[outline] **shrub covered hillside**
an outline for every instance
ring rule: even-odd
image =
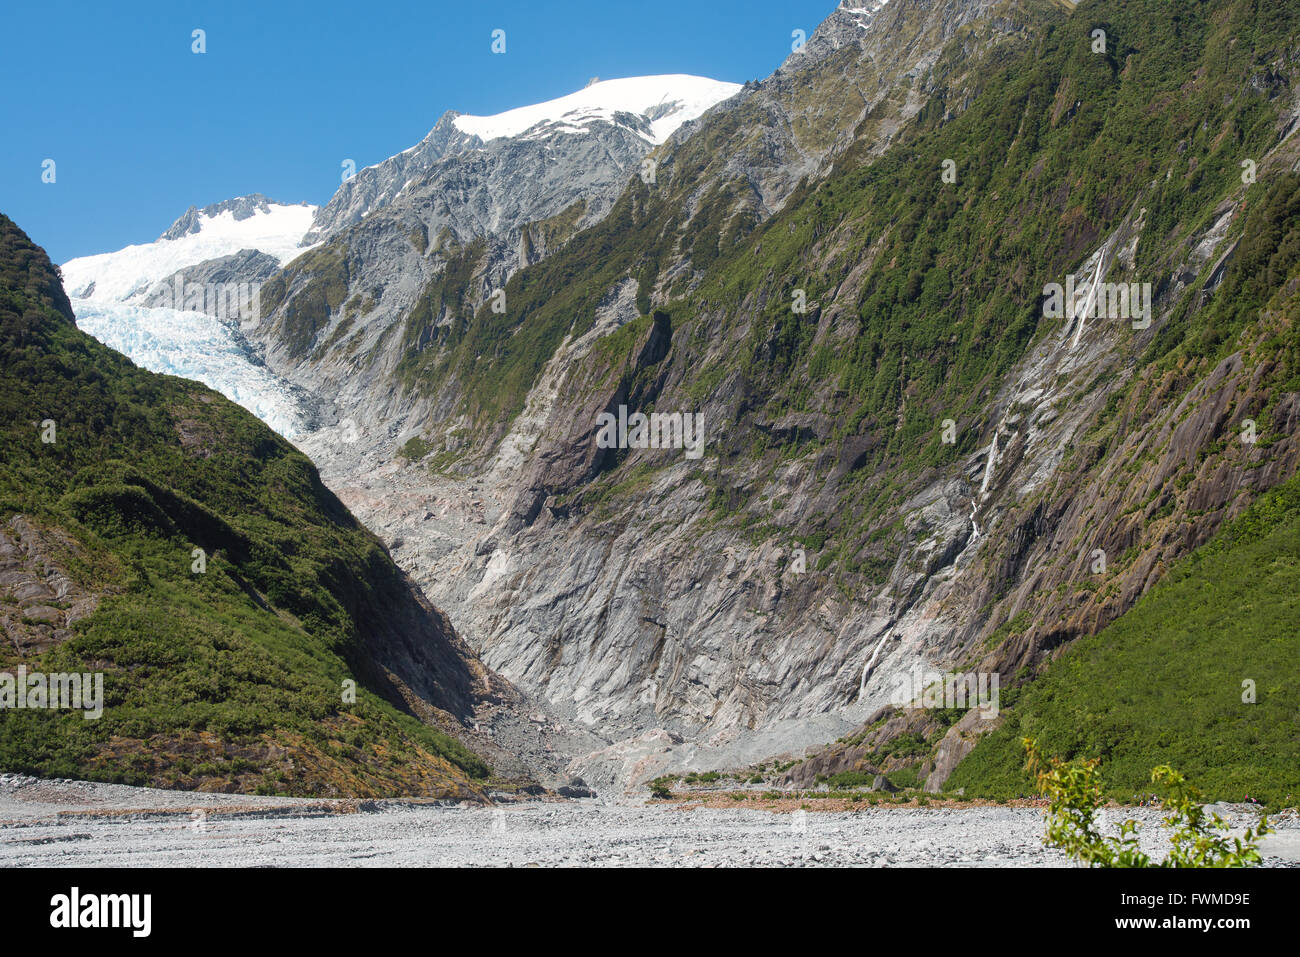
[[[245,792],[373,796],[400,793],[473,797],[490,772],[485,763],[444,730],[467,717],[489,676],[368,533],[321,483],[310,461],[248,413],[197,383],[147,373],[79,331],[54,266],[12,221],[0,215],[0,666],[0,673],[103,673],[103,717],[88,721],[82,711],[8,705],[0,714],[0,770],[161,786]]]
[[[1128,612],[1097,635],[1079,641],[1032,683],[1006,701],[1003,724],[981,741],[948,781],[949,788],[963,788],[967,796],[1013,797],[1031,790],[1021,740],[1027,736],[1038,740],[1045,754],[1067,758],[1100,758],[1108,794],[1123,801],[1151,791],[1149,762],[1156,759],[1179,767],[1211,798],[1239,800],[1246,796],[1276,807],[1295,806],[1300,793],[1297,783],[1300,754],[1295,715],[1300,676],[1300,641],[1294,625],[1300,618],[1300,479],[1292,479],[1266,494],[1204,546],[1192,553]]]

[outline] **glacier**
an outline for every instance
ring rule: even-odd
[[[250,248],[272,255],[282,264],[305,250],[298,246],[318,207],[306,204],[285,205],[254,195],[187,212],[160,238],[151,243],[132,245],[117,251],[73,259],[62,265],[61,271],[79,328],[149,371],[199,380],[250,411],[291,442],[310,431],[312,415],[304,397],[266,367],[234,325],[202,312],[138,305],[131,302],[177,271]]]
[[[216,318],[202,313],[158,307],[144,307],[119,302],[71,299],[78,327],[104,344],[120,352],[148,370],[199,381],[247,409],[290,442],[310,431],[310,413],[302,398],[280,378],[261,365],[237,332]]]

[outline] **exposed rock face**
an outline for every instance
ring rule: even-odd
[[[448,112],[442,116],[427,136],[418,144],[374,166],[366,167],[344,182],[328,203],[317,212],[310,232],[304,237],[303,245],[311,245],[340,230],[359,222],[367,213],[391,203],[412,179],[421,176],[444,157],[478,145],[477,141],[460,133],[454,124],[455,112]]]
[[[220,257],[180,270],[166,277],[149,290],[141,304],[147,306],[164,306],[181,309],[184,301],[183,292],[178,296],[177,291],[187,285],[258,283],[264,282],[279,271],[280,263],[274,257],[253,249],[247,249],[231,255]]]
[[[76,543],[55,531],[41,530],[22,514],[13,516],[0,532],[0,629],[21,655],[28,656],[39,654],[72,637],[73,624],[95,612],[102,595],[74,580],[65,567],[69,558],[81,550]]]
[[[678,177],[684,229],[689,227],[701,202],[724,187],[734,195],[733,216],[761,221],[781,207],[801,179],[819,177],[833,158],[857,138],[879,152],[937,90],[950,99],[968,99],[975,82],[967,63],[936,69],[946,45],[960,31],[967,30],[969,53],[1028,38],[1031,20],[1018,6],[982,0],[943,5],[907,0],[856,7],[844,0],[771,77],[746,85],[700,118],[686,123],[658,147],[651,128],[663,119],[653,110],[582,119],[579,136],[571,122],[544,121],[519,134],[485,141],[458,128],[459,113],[446,113],[422,143],[351,177],[319,212],[303,244],[323,242],[339,289],[332,301],[316,304],[313,283],[327,266],[320,260],[289,270],[270,322],[245,332],[265,343],[271,366],[332,397],[357,373],[390,379],[403,343],[385,331],[408,316],[418,296],[445,267],[448,253],[480,238],[487,243],[464,290],[468,307],[476,307],[521,267],[540,261],[577,230],[601,220],[631,178],[644,174],[641,163],[648,153],[665,178]],[[405,397],[365,411],[359,419],[427,419],[426,410]],[[306,341],[284,328],[285,315],[306,307],[313,309],[312,336]],[[376,307],[349,322],[343,304],[356,295]],[[368,403],[370,396],[343,394],[340,419]],[[686,251],[660,273],[667,280],[691,268]]]
[[[344,185],[320,212],[304,245],[327,238],[382,209],[402,208],[409,216],[377,222],[370,230],[392,229],[395,222],[422,225],[433,246],[443,233],[460,242],[492,234],[505,234],[521,225],[554,216],[580,198],[586,198],[593,218],[608,208],[650,147],[635,125],[600,122],[587,126],[585,134],[501,138],[484,145],[478,138],[455,131],[453,114],[447,114],[419,147],[363,171]],[[454,131],[448,138],[439,136],[447,127]]]
[[[578,198],[586,200],[588,217],[597,218],[606,210],[642,157],[667,135],[739,89],[737,85],[690,76],[672,75],[596,82],[569,96],[490,117],[473,117],[448,110],[419,144],[347,179],[328,204],[319,210],[302,245],[309,246],[357,223],[374,211],[400,202],[430,211],[423,221],[433,236],[448,228],[458,240],[499,233],[555,214]]]

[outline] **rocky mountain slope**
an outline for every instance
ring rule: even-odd
[[[320,212],[305,242],[323,239],[322,244],[296,261],[263,289],[264,322],[243,324],[243,332],[261,346],[271,367],[311,394],[329,397],[320,414],[350,435],[378,421],[420,415],[410,400],[371,385],[401,375],[399,365],[428,348],[454,324],[456,312],[491,297],[516,271],[549,255],[577,232],[604,217],[630,177],[644,175],[643,160],[656,144],[693,126],[696,118],[740,89],[738,85],[691,76],[669,75],[601,81],[568,96],[486,118],[446,113],[422,143],[350,178]],[[416,324],[404,321],[413,312],[420,314]]]
[[[817,175],[863,122],[875,147],[882,150],[902,121],[915,114],[936,90],[944,90],[956,111],[978,88],[983,65],[1026,40],[1030,27],[1055,11],[1053,4],[978,0],[940,6],[904,2],[862,7],[843,3],[771,77],[743,88],[650,152],[651,168],[641,162],[653,139],[643,123],[584,122],[585,136],[523,133],[459,156],[412,181],[407,172],[465,137],[456,125],[467,118],[444,118],[422,145],[383,164],[357,186],[346,185],[320,215],[324,223],[346,222],[378,198],[402,197],[297,261],[264,291],[269,321],[245,332],[264,346],[269,366],[312,393],[334,399],[334,411],[322,413],[366,444],[371,423],[385,423],[370,443],[390,449],[392,437],[426,432],[431,421],[443,442],[464,426],[465,371],[447,365],[471,359],[462,328],[489,298],[512,323],[520,319],[509,294],[495,295],[520,268],[537,263],[606,215],[630,179],[653,193],[662,230],[644,255],[637,286],[621,286],[644,314],[656,282],[690,283],[694,270],[709,265],[719,242],[730,243],[780,207],[801,178]],[[559,342],[557,331],[547,328],[542,341],[526,343],[527,360],[540,368]],[[399,390],[371,386],[397,380]]]
[[[972,103],[992,63],[1029,44],[1034,30],[1061,15],[1054,5],[893,3],[868,13],[842,6],[773,77],[747,88],[655,152],[655,182],[637,176],[602,222],[576,233],[560,253],[505,283],[505,313],[493,312],[482,269],[495,260],[483,243],[450,250],[444,265],[398,322],[375,301],[411,285],[407,274],[367,294],[349,279],[377,249],[349,233],[285,272],[285,299],[274,306],[270,363],[302,386],[333,395],[354,430],[325,430],[305,441],[331,485],[393,545],[400,560],[464,621],[475,642],[526,686],[538,688],[557,712],[624,743],[582,765],[617,765],[616,777],[644,756],[703,738],[758,756],[794,744],[826,740],[854,719],[835,715],[842,691],[830,685],[808,689],[810,699],[784,716],[768,715],[766,700],[782,683],[767,675],[741,680],[735,669],[761,667],[749,650],[767,642],[757,611],[737,594],[738,581],[763,575],[762,593],[776,590],[774,564],[792,542],[767,547],[765,558],[736,557],[736,533],[722,530],[704,552],[690,521],[713,494],[693,463],[682,463],[655,493],[664,505],[665,550],[637,523],[615,537],[579,518],[563,499],[616,464],[592,450],[590,427],[601,409],[647,402],[661,388],[666,352],[677,356],[681,319],[649,319],[652,303],[686,295],[797,191],[810,192],[833,158],[856,144],[860,153],[877,156],[927,102],[937,123]],[[809,633],[784,637],[786,650],[763,648],[763,671],[790,671],[789,655],[807,661],[805,643],[825,644],[826,622],[808,622],[804,607],[790,608]],[[627,507],[628,484],[604,475],[601,518]],[[650,491],[657,479],[634,454],[625,462],[635,494]],[[683,377],[700,371],[697,356],[670,360]],[[426,459],[418,472],[403,466],[399,445],[407,458]],[[691,742],[671,760],[696,760]],[[702,380],[691,391],[705,393],[719,382]]]
[[[361,221],[367,215],[400,199],[430,211],[422,222],[431,236],[447,229],[458,242],[502,231],[556,214],[580,196],[586,200],[589,214],[607,207],[648,150],[740,89],[739,85],[686,75],[666,75],[595,81],[574,94],[490,116],[471,116],[448,110],[420,143],[347,179],[327,205],[317,212],[302,245],[313,244]]]
[[[587,777],[624,784],[666,769],[734,764],[846,735],[860,750],[820,761],[819,773],[867,762],[937,789],[985,729],[978,714],[941,709],[888,710],[900,681],[958,668],[998,674],[1008,689],[1032,677],[1069,643],[1123,614],[1171,564],[1296,467],[1289,246],[1251,240],[1285,231],[1294,186],[1296,101],[1285,74],[1298,48],[1293,20],[1228,1],[1178,15],[1145,4],[980,9],[894,0],[853,35],[923,65],[883,106],[827,120],[825,170],[771,186],[759,170],[734,178],[725,169],[764,126],[746,113],[770,91],[740,95],[660,152],[655,185],[634,179],[608,216],[505,285],[507,313],[478,306],[474,250],[407,315],[400,355],[360,407],[388,432],[349,447],[322,433],[309,443],[325,474],[466,631],[486,659],[565,717],[605,733],[611,746],[574,760]],[[600,414],[620,408],[702,414],[708,433],[703,460],[665,449],[601,449],[594,441]],[[841,88],[865,48],[826,40],[803,79]],[[1095,315],[1051,314],[1044,290],[1071,277]],[[1110,311],[1118,284],[1138,283],[1133,315]],[[945,41],[921,55],[899,38],[906,29]],[[771,96],[795,87],[788,63],[771,81]],[[841,38],[848,11],[838,10],[822,38]],[[806,100],[804,111],[824,117],[830,96]],[[1246,418],[1257,424],[1259,442],[1237,441]],[[362,369],[386,347],[356,352]],[[772,168],[791,165],[788,141]]]

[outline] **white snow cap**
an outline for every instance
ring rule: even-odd
[[[692,75],[672,74],[598,81],[572,94],[545,102],[521,107],[490,116],[463,115],[455,117],[454,124],[464,134],[477,136],[485,142],[501,137],[519,136],[541,123],[553,124],[563,132],[583,133],[587,124],[596,120],[612,120],[616,112],[624,112],[647,116],[651,122],[650,143],[661,144],[684,123],[697,118],[713,106],[739,92],[741,85]]]
[[[233,211],[227,210],[213,216],[199,215],[199,230],[174,239],[160,239],[152,243],[131,245],[117,251],[72,259],[61,266],[64,284],[70,296],[83,295],[90,282],[95,283],[89,298],[95,301],[124,301],[178,271],[211,259],[234,254],[246,249],[255,249],[275,257],[282,265],[303,252],[297,245],[311,225],[317,207],[309,205],[285,205],[271,203],[265,212],[260,210],[241,220],[236,220]]]

